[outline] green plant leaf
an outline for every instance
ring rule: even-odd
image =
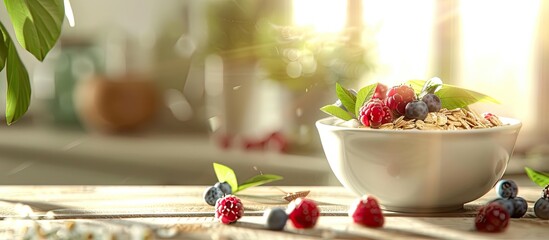
[[[345,108],[349,111],[353,111],[355,108],[356,96],[350,92],[350,91],[343,87],[338,83],[336,83],[336,93],[339,99]]]
[[[353,116],[348,112],[344,110],[337,106],[333,105],[327,105],[321,108],[320,109],[320,110],[328,114],[346,121],[353,119]]]
[[[548,185],[549,183],[549,175],[547,174],[536,171],[528,167],[525,167],[525,170],[529,178],[540,187],[544,187]]]
[[[373,83],[375,84],[368,85],[359,90],[356,97],[355,112],[355,116],[359,116],[360,109],[364,104],[366,102],[372,97],[375,92],[376,86],[377,88],[377,83]]]
[[[4,32],[4,30],[3,26],[1,27],[0,28],[0,72],[2,71],[5,65],[6,60],[8,52],[8,48],[7,45],[8,39],[7,32]]]
[[[35,56],[38,60],[42,61],[57,41],[61,32],[61,28],[64,18],[64,9],[63,0],[4,0],[4,2],[14,28],[16,37],[19,42],[24,48]]]
[[[229,167],[218,163],[213,163],[213,167],[216,175],[219,182],[227,182],[231,187],[234,190],[238,189],[238,184],[235,172]]]
[[[262,175],[258,175],[251,178],[247,180],[238,187],[237,191],[233,192],[233,193],[244,190],[244,189],[252,187],[261,185],[275,181],[283,179],[283,177],[277,175],[269,174],[264,174]]]
[[[0,22],[0,31],[5,41],[7,49],[6,65],[7,81],[6,111],[6,116],[7,124],[10,125],[20,119],[28,109],[30,102],[31,90],[28,72],[19,57],[16,49],[14,43],[9,36],[4,26]]]

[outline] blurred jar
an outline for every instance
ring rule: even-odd
[[[134,131],[146,127],[153,120],[155,115],[159,108],[158,92],[153,82],[137,76],[127,75],[120,77],[112,78],[96,75],[87,80],[80,83],[75,92],[75,98],[78,114],[82,122],[88,130],[104,133],[117,133]]]
[[[61,42],[61,49],[55,60],[54,85],[54,94],[51,102],[51,106],[54,123],[59,125],[68,126],[81,126],[75,107],[73,99],[74,89],[80,80],[88,78],[99,72],[104,70],[105,63],[100,49],[89,42],[79,39],[63,39]]]

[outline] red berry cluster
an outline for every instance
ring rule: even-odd
[[[416,96],[414,90],[408,85],[401,85],[395,86],[389,89],[384,85],[379,82],[372,97],[360,110],[359,120],[364,126],[368,126],[372,128],[377,128],[383,124],[391,122],[395,118],[405,115],[406,104],[416,100]]]

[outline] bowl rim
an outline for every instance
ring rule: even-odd
[[[504,117],[498,117],[505,125],[500,126],[491,128],[473,129],[465,130],[420,130],[416,129],[404,130],[380,129],[367,128],[363,127],[358,128],[342,126],[333,125],[327,122],[330,121],[334,121],[338,119],[338,118],[332,116],[317,120],[315,124],[318,129],[326,129],[337,130],[365,132],[405,134],[439,134],[443,135],[448,134],[461,134],[484,133],[494,133],[503,131],[508,130],[517,130],[522,127],[522,123],[519,119]]]

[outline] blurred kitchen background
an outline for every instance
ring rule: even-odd
[[[324,157],[314,125],[316,120],[325,116],[318,108],[335,100],[334,83],[357,89],[367,84],[380,82],[390,86],[411,79],[428,79],[437,75],[445,82],[485,93],[500,100],[500,105],[476,104],[474,110],[521,119],[524,124],[507,173],[522,173],[525,164],[539,170],[549,170],[549,59],[549,14],[549,1],[535,0],[528,1],[392,0],[135,0],[70,0],[76,25],[71,28],[66,18],[59,43],[41,64],[19,46],[19,52],[30,74],[33,93],[29,111],[16,125],[0,125],[0,184],[211,184],[216,181],[211,163],[218,162],[234,168],[240,180],[261,173],[281,174],[285,179],[277,184],[288,185],[338,185]],[[9,21],[5,6],[0,5],[0,21]],[[1,73],[0,89],[6,89],[6,75]],[[5,108],[5,97],[1,97],[0,110]],[[10,24],[5,25],[14,37]]]

